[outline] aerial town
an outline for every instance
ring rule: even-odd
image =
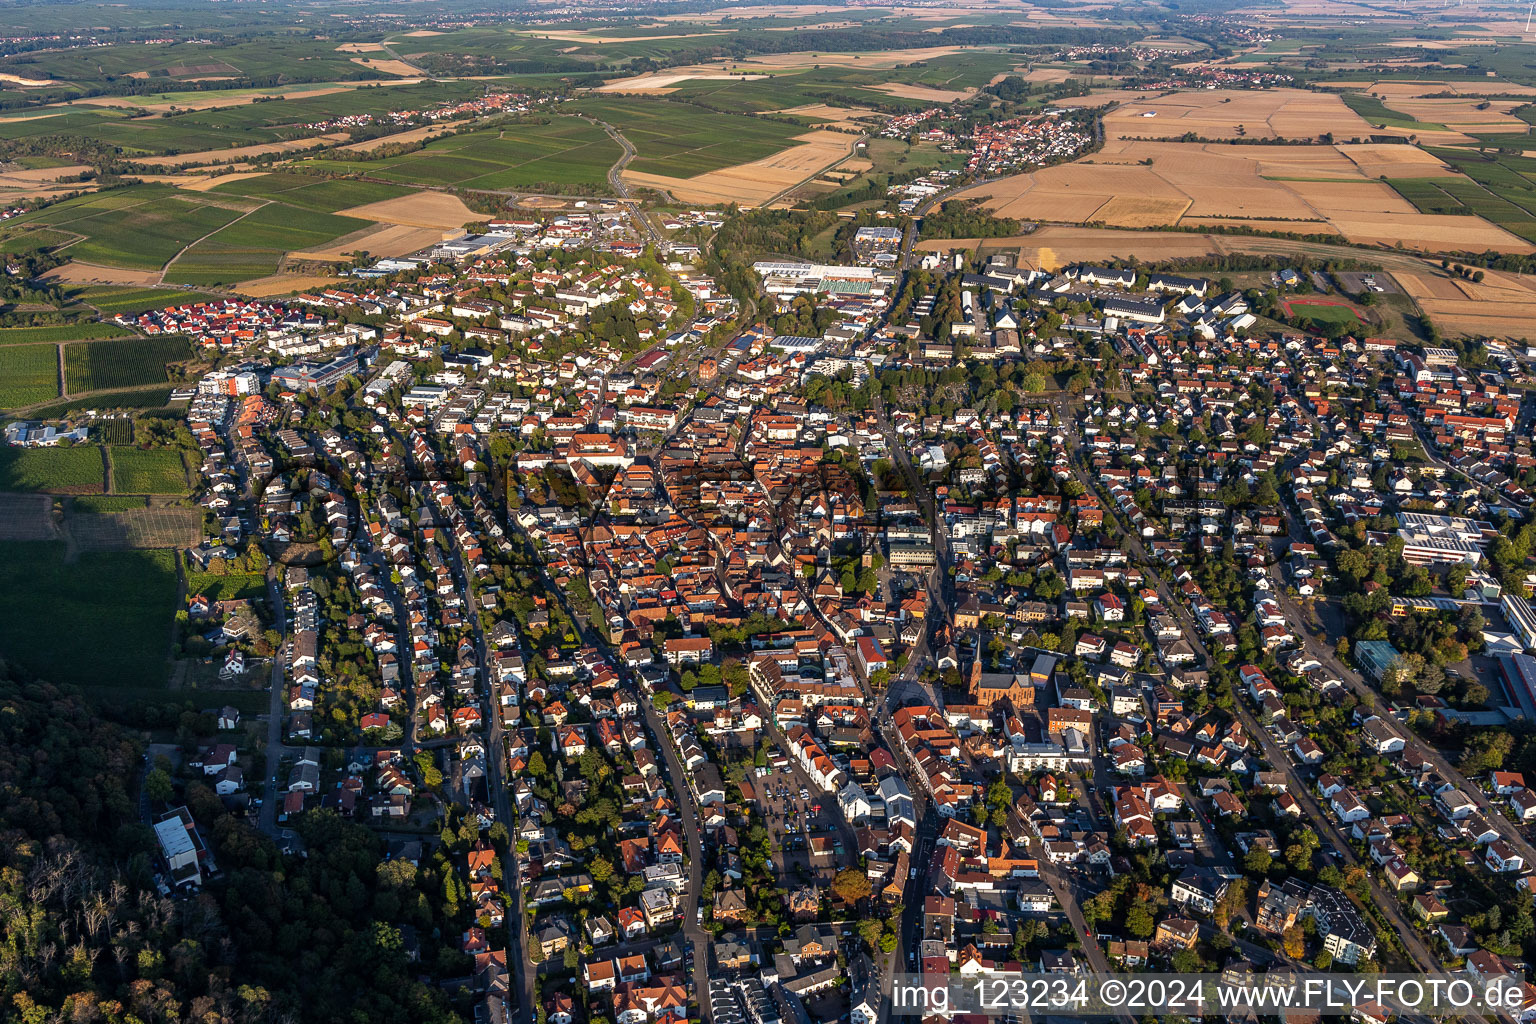
[[[45,246],[6,258],[1,359],[0,486],[0,791],[1,987],[17,1021],[420,1021],[440,1024],[976,1024],[978,1014],[908,1010],[901,991],[985,976],[1392,974],[1520,982],[1503,1024],[1536,1023],[1536,348],[1525,337],[1534,246],[1438,247],[1436,230],[1523,231],[1536,160],[1500,149],[1477,158],[1522,179],[1498,219],[1450,182],[1474,157],[1370,130],[1480,135],[1472,123],[1403,122],[1387,91],[1349,94],[1366,132],[1320,130],[1286,146],[1278,93],[1309,118],[1338,96],[1296,87],[1314,60],[1187,60],[1207,16],[1107,43],[1052,36],[1049,68],[989,49],[1000,70],[958,90],[929,76],[877,92],[869,65],[814,65],[870,108],[806,90],[792,109],[725,105],[783,70],[771,61],[674,74],[636,49],[609,78],[738,122],[732,132],[786,131],[831,162],[722,200],[719,168],[683,178],[630,168],[665,131],[614,123],[627,96],[558,64],[564,49],[636,43],[582,21],[524,41],[544,56],[514,67],[446,13],[430,26],[301,58],[420,70],[409,107],[341,93],[241,164],[126,164],[81,194],[0,205]],[[283,247],[269,276],[179,282],[166,271],[224,227],[195,224],[164,265],[101,284],[99,212],[55,224],[29,219],[80,199],[130,210],[118,177],[260,236],[327,218],[365,226]],[[1241,192],[1333,184],[1347,155],[1363,186],[1468,204],[1396,213],[1404,245],[1345,217],[1197,211],[1199,199],[1079,188],[1089,174],[1135,184],[1206,161],[1266,161]],[[412,162],[478,161],[501,168],[522,130],[593,181],[445,179],[403,198]],[[223,76],[209,63],[159,118],[132,106],[124,126],[288,102],[276,92],[205,112],[194,106]],[[1210,33],[1248,56],[1288,54],[1278,29],[1243,25]],[[0,182],[57,167],[41,141],[0,169]],[[1512,91],[1477,106],[1536,125],[1536,105]],[[1431,1020],[1365,1001],[1345,1011],[1360,1024]],[[91,304],[67,325],[22,320],[40,307]],[[464,53],[411,50],[465,32]],[[70,41],[109,61],[112,43]]]
[[[1256,308],[1301,282],[1289,268],[1235,282],[1103,265],[1029,270],[1007,258],[906,252],[899,232],[861,228],[862,264],[756,263],[766,298],[751,315],[682,253],[641,260],[604,240],[624,219],[596,216],[493,226],[487,240],[287,301],[206,301],[119,318],[137,330],[189,334],[222,363],[195,383],[184,421],[197,450],[207,537],[188,557],[202,568],[237,561],[267,578],[256,603],[187,595],[193,629],[223,631],[223,671],[237,675],[275,629],[266,777],[246,776],[236,746],[216,743],[188,762],[288,846],[303,844],[294,824],[320,809],[399,832],[460,822],[454,947],[473,962],[469,985],[493,1021],[530,1004],[551,1020],[878,1021],[894,975],[1292,965],[1506,971],[1511,928],[1529,928],[1536,791],[1504,765],[1508,721],[1536,717],[1536,621],[1522,560],[1532,541],[1529,352],[1491,348],[1475,370],[1452,348],[1254,330]],[[196,886],[216,867],[184,806],[157,823],[169,888]],[[424,857],[421,839],[394,839],[398,857]]]

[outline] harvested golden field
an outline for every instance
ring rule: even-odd
[[[594,91],[643,94],[667,94],[673,92],[678,85],[690,81],[745,81],[762,79],[763,75],[728,74],[701,70],[692,72],[654,72],[606,83]]]
[[[157,270],[137,270],[99,266],[72,260],[43,276],[44,281],[74,284],[101,284],[143,286],[156,286],[161,284],[162,273]]]
[[[612,36],[577,30],[565,30],[555,31],[536,29],[519,33],[536,38],[590,44],[615,44],[661,40],[694,38],[719,36],[719,32],[668,34],[641,36]]]
[[[1408,247],[1433,251],[1448,249],[1495,249],[1502,252],[1521,253],[1536,252],[1536,248],[1514,235],[1480,218],[1465,216],[1404,213],[1403,214],[1339,215],[1330,218],[1330,222],[1352,242],[1396,244],[1400,242]]]
[[[290,252],[290,261],[310,261],[333,262],[349,258],[349,254],[361,250],[380,257],[403,256],[438,243],[450,232],[437,228],[398,224],[378,224],[373,227],[355,232],[333,241],[327,246],[320,249]]]
[[[899,84],[884,84],[872,87],[876,90],[897,97],[939,104],[949,103],[972,96],[976,90],[946,90],[917,85]]]
[[[57,182],[60,178],[76,176],[92,169],[89,165],[69,165],[57,167],[0,171],[0,187],[29,187],[40,184]]]
[[[1383,80],[1371,83],[1364,90],[1386,100],[1435,94],[1453,93],[1464,96],[1498,95],[1503,96],[1516,95],[1536,96],[1536,87],[1521,85],[1502,80],[1479,83],[1444,81]],[[1354,84],[1335,86],[1341,88],[1358,89]]]
[[[384,50],[383,44],[370,42],[343,43],[335,48],[335,52],[350,53],[369,53],[380,52]]]
[[[1337,137],[1367,136],[1374,130],[1335,95],[1293,89],[1264,90],[1203,90],[1158,97],[1124,98],[1120,107],[1104,115],[1106,139],[1143,138],[1175,138],[1191,132],[1204,138],[1313,138],[1330,131]]]
[[[1368,177],[1335,146],[1256,146],[1120,141],[1081,161],[1017,175],[960,193],[964,198],[980,198],[999,216],[1046,222],[1097,222],[1137,228],[1177,224],[1188,218],[1197,224],[1240,223],[1299,233],[1335,231],[1354,243],[1397,242],[1428,248],[1488,247],[1511,252],[1531,252],[1525,241],[1479,218],[1428,215],[1419,213],[1386,183]]]
[[[270,154],[282,154],[312,148],[319,144],[345,141],[351,137],[346,133],[337,132],[311,138],[258,145],[163,156],[148,156],[135,158],[136,162],[152,166],[175,167],[208,163],[229,163]]]
[[[351,143],[338,147],[339,152],[368,152],[391,144],[407,144],[429,140],[452,130],[451,126],[437,125],[430,125],[355,143]]]
[[[1533,336],[1531,310],[1536,307],[1536,281],[1497,271],[1485,271],[1485,281],[1478,283],[1450,278],[1438,270],[1426,267],[1423,271],[1410,273],[1394,271],[1394,276],[1442,331],[1521,338]]]
[[[834,107],[823,104],[807,104],[800,106],[776,111],[772,113],[804,117],[827,123],[837,127],[859,128],[858,119],[877,116],[875,112],[866,108],[850,107]]]
[[[1526,102],[1518,99],[1497,100],[1468,97],[1450,99],[1438,98],[1389,97],[1383,100],[1386,106],[1415,120],[1435,124],[1442,124],[1451,129],[1464,132],[1511,132],[1526,133],[1530,127],[1528,123],[1513,115],[1510,111]],[[1477,108],[1486,103],[1489,109],[1481,110]]]
[[[279,274],[243,282],[237,287],[241,293],[257,298],[266,298],[333,286],[336,282],[336,278],[317,275],[295,274]]]
[[[418,76],[422,74],[421,69],[397,59],[354,57],[350,61],[380,73],[403,77]]]
[[[1370,178],[1378,178],[1383,175],[1390,177],[1456,177],[1459,172],[1445,164],[1438,158],[1416,146],[1405,144],[1363,144],[1339,147],[1339,151],[1355,164],[1363,175]]]
[[[337,211],[337,215],[388,224],[432,228],[442,231],[461,228],[465,224],[480,219],[456,196],[444,192],[424,191],[410,195],[362,205]]]
[[[623,179],[634,184],[665,190],[681,201],[701,203],[736,202],[747,207],[757,206],[788,188],[815,175],[849,155],[856,141],[852,136],[830,131],[814,131],[797,137],[801,144],[759,160],[713,171],[690,178],[679,178],[625,170]]]
[[[342,93],[369,86],[415,84],[394,78],[364,80],[321,86],[234,90],[211,90],[204,95],[189,98],[184,96],[174,102],[164,101],[149,102],[147,97],[100,96],[84,98],[70,102],[69,106],[80,105],[141,109],[153,112],[163,112],[174,108],[178,110],[206,110],[251,104],[267,97],[275,96],[296,100]]]
[[[1119,227],[1145,227],[1176,223],[1190,205],[1190,200],[1185,200],[1116,195],[1096,210],[1090,219]]]
[[[202,192],[208,191],[219,185],[254,177],[260,177],[268,172],[254,171],[247,171],[201,176],[180,183],[179,187],[189,191]],[[163,178],[169,178],[173,176],[159,176]]]

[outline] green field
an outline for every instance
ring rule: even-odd
[[[204,293],[179,289],[140,288],[111,286],[95,286],[81,289],[72,294],[71,298],[90,305],[109,315],[132,314],[165,307],[205,301],[211,297]]]
[[[152,411],[164,410],[165,415],[177,416],[181,410],[168,410],[171,388],[163,383],[111,392],[97,393],[84,397],[69,398],[31,411],[30,416],[39,419],[61,418],[75,411],[84,409],[101,410],[122,409]]]
[[[58,355],[56,346],[43,344],[0,348],[0,408],[19,408],[58,397]]]
[[[286,253],[279,249],[231,246],[210,239],[198,243],[171,264],[165,271],[165,279],[175,283],[197,286],[231,285],[276,273]]]
[[[1411,131],[1445,131],[1445,125],[1418,121],[1387,106],[1380,100],[1366,93],[1352,92],[1344,92],[1339,95],[1344,103],[1358,115],[1375,125]]]
[[[166,363],[187,358],[191,355],[190,343],[183,337],[155,337],[81,343],[68,346],[65,351],[65,378],[68,392],[73,393],[111,389],[126,389],[166,381]]]
[[[167,449],[146,450],[131,446],[113,446],[109,454],[112,470],[112,491],[119,494],[185,494],[188,488],[184,461],[179,451]]]
[[[171,551],[94,552],[82,554],[74,564],[64,564],[64,544],[59,542],[0,542],[0,646],[7,658],[39,676],[63,684],[154,687],[166,685],[171,620],[176,609],[177,582]]]
[[[72,260],[133,269],[158,270],[187,245],[235,220],[244,211],[234,205],[240,201],[215,196],[227,206],[213,205],[213,200],[201,195],[178,193],[157,185],[142,185],[83,196],[13,219],[12,224],[46,225],[85,236],[65,249]]]
[[[186,570],[187,595],[201,594],[213,601],[257,598],[264,595],[266,588],[265,578],[259,574],[232,574],[222,575],[192,570]]]
[[[0,250],[10,254],[23,254],[65,245],[78,237],[74,234],[48,227],[34,227],[4,234],[0,239]]]
[[[84,494],[101,493],[103,489],[104,467],[100,448],[95,445],[82,445],[70,448],[19,449],[6,446],[0,448],[0,491],[42,491]]]
[[[1507,156],[1482,156],[1462,150],[1435,148],[1430,151],[1465,174],[1467,178],[1446,177],[1410,179],[1389,179],[1389,183],[1421,212],[1477,215],[1529,241],[1536,241],[1536,175],[1536,159]]]
[[[35,343],[132,337],[131,332],[112,324],[89,322],[71,325],[32,327],[0,328],[0,346]]]
[[[166,280],[178,283],[203,286],[228,285],[272,274],[278,270],[287,251],[320,247],[334,239],[370,227],[372,222],[287,205],[286,197],[303,191],[273,193],[273,201],[192,246],[166,268]],[[323,202],[325,197],[315,196],[312,201]]]
[[[615,126],[637,148],[637,158],[628,166],[635,171],[678,177],[691,177],[717,169],[768,157],[795,144],[794,137],[806,132],[803,125],[730,113],[719,113],[687,102],[635,97],[615,97],[611,99],[584,99],[575,106],[581,111]]]
[[[328,213],[411,194],[411,188],[377,182],[322,178],[311,175],[287,172],[277,172],[256,177],[229,182],[216,186],[210,192],[276,201],[301,210]]]
[[[105,513],[137,510],[147,507],[147,497],[132,495],[85,495],[71,499],[71,510],[80,513]]]
[[[0,140],[34,139],[66,133],[120,148],[126,157],[207,151],[316,137],[322,130],[308,127],[342,115],[381,114],[399,110],[427,108],[479,94],[481,85],[469,82],[436,82],[421,84],[360,88],[342,83],[324,83],[328,87],[347,90],[308,98],[282,98],[280,90],[230,90],[231,105],[216,108],[149,111],[125,107],[68,106],[48,118],[0,118]],[[184,103],[202,106],[208,97],[206,92],[171,92],[137,97],[145,106]],[[260,102],[234,102],[239,98],[256,95],[277,97]]]
[[[316,157],[309,166],[334,172],[355,173],[402,183],[492,189],[530,188],[541,185],[605,187],[608,169],[621,157],[622,149],[600,128],[575,117],[554,119],[549,123],[514,124],[470,132],[435,140],[414,152],[378,160],[340,159],[341,155]]]
[[[1303,317],[1321,324],[1337,323],[1350,327],[1360,326],[1361,322],[1355,313],[1347,307],[1338,305],[1327,305],[1309,304],[1304,300],[1295,300],[1290,303],[1291,316],[1296,317]]]
[[[816,68],[731,81],[699,80],[680,82],[671,95],[680,99],[696,100],[714,109],[744,113],[775,111],[810,104],[825,104],[844,107],[868,107],[891,112],[923,110],[932,105],[931,101],[894,96],[879,89],[884,85],[916,85],[947,90],[977,89],[988,84],[994,76],[1012,70],[1021,60],[1016,55],[984,51],[941,56],[895,69],[864,69],[853,67]]]

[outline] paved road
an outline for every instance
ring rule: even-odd
[[[268,600],[273,613],[273,628],[283,637],[272,657],[266,748],[265,752],[267,777],[264,784],[264,797],[258,820],[259,828],[273,838],[281,836],[276,821],[278,798],[277,775],[281,759],[285,751],[283,743],[283,725],[286,708],[286,689],[287,635],[285,593],[282,584],[283,566],[275,565],[268,568],[267,579]]]
[[[662,242],[661,237],[632,196],[629,186],[622,176],[624,170],[637,154],[636,149],[622,133],[609,123],[583,115],[576,115],[602,128],[622,149],[621,157],[612,165],[607,173],[607,179],[611,188],[629,207],[632,216],[651,244]]]

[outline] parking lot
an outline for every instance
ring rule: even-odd
[[[783,769],[770,768],[767,776],[754,775],[752,781],[758,793],[758,803],[774,845],[773,862],[781,877],[795,879],[802,871],[807,880],[829,880],[835,872],[835,857],[822,864],[812,864],[808,841],[809,836],[826,836],[836,842],[838,835],[836,811],[831,804],[832,796],[803,785],[803,779],[787,764]]]

